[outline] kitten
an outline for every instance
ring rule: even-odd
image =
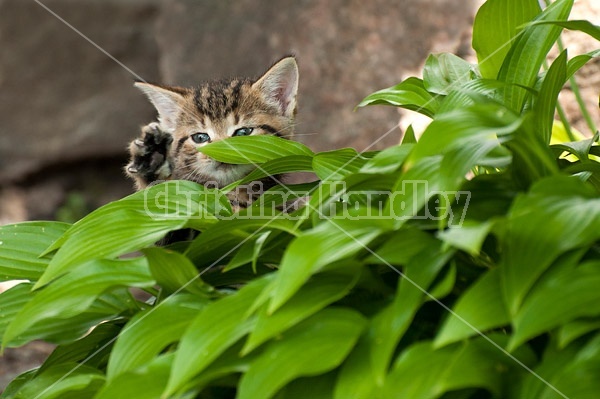
[[[255,168],[251,165],[234,165],[221,163],[197,151],[198,147],[234,136],[241,136],[269,134],[288,138],[293,135],[294,121],[297,109],[296,100],[298,84],[298,68],[294,57],[286,57],[275,64],[255,82],[249,79],[235,79],[209,82],[194,88],[186,88],[138,82],[134,83],[149,99],[158,112],[158,121],[143,127],[141,137],[132,141],[129,147],[131,160],[124,170],[134,180],[138,190],[157,180],[188,180],[221,188],[244,177]],[[260,180],[258,191],[256,184],[245,186],[229,197],[235,209],[247,207],[257,194],[275,185],[280,176]]]

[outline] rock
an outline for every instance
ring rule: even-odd
[[[44,169],[48,165],[97,158],[123,153],[127,142],[138,133],[140,124],[153,117],[153,112],[132,87],[133,76],[42,7],[33,1],[5,0],[0,4],[0,45],[2,52],[0,65],[0,181],[21,179],[29,173]],[[157,77],[158,52],[154,39],[153,27],[157,9],[155,1],[110,1],[94,0],[81,3],[65,0],[48,0],[43,3],[50,9],[139,75]]]
[[[409,0],[394,1],[386,0],[363,1],[329,0],[283,0],[278,2],[247,0],[232,2],[199,2],[191,0],[169,0],[164,2],[158,23],[161,71],[167,83],[192,84],[207,79],[232,75],[259,76],[270,63],[287,54],[294,53],[298,59],[300,71],[298,138],[318,151],[350,146],[360,149],[380,149],[398,142],[401,133],[397,127],[399,116],[397,109],[378,106],[354,111],[355,106],[371,92],[399,83],[408,71],[416,71],[433,47],[438,51],[456,51],[467,37],[463,34],[472,21],[475,1],[427,0],[416,2]]]

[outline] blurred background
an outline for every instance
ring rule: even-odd
[[[299,107],[297,138],[317,151],[349,146],[361,150],[381,149],[398,142],[413,116],[384,106],[353,110],[360,100],[374,91],[397,84],[405,77],[417,75],[428,53],[448,51],[473,61],[470,38],[472,20],[482,0],[279,0],[39,0],[0,0],[0,225],[34,219],[56,219],[72,222],[101,205],[133,192],[132,183],[123,175],[127,143],[139,134],[139,127],[155,119],[154,109],[132,84],[136,74],[145,80],[188,86],[208,79],[236,76],[258,76],[283,55],[296,54],[300,70]],[[0,389],[18,372],[37,362],[51,347],[36,343],[18,352],[9,349],[0,360]],[[598,93],[600,89],[600,63],[590,63],[578,76],[594,119],[598,120]],[[579,0],[572,18],[587,18],[600,25],[600,3],[596,0]],[[578,34],[566,38],[572,47],[571,56],[597,48],[599,44]],[[563,100],[575,127],[587,131],[567,89]]]

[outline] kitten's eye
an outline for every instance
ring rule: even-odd
[[[239,136],[247,136],[251,134],[253,130],[253,128],[246,127],[242,127],[234,131],[234,132],[232,135],[232,137]]]
[[[191,138],[194,142],[199,144],[209,142],[211,141],[210,136],[206,133],[195,133],[190,136]]]

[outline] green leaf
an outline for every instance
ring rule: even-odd
[[[314,277],[307,283],[287,302],[273,314],[267,313],[267,306],[263,306],[258,314],[256,326],[250,335],[242,351],[242,355],[246,355],[260,345],[300,322],[330,304],[346,296],[357,280],[359,273],[345,275],[341,274],[324,273]]]
[[[452,90],[465,84],[471,80],[473,67],[468,62],[453,54],[447,53],[431,54],[427,59],[423,71],[423,80],[425,89],[429,92],[444,95],[449,94]]]
[[[317,375],[328,371],[339,365],[353,348],[365,325],[365,320],[358,312],[344,308],[332,308],[323,310],[284,333],[281,339],[271,343],[265,350],[251,365],[240,381],[238,399],[270,398],[287,383],[297,377]]]
[[[567,68],[567,78],[570,79],[577,71],[591,60],[600,56],[600,49],[588,53],[576,56],[569,60]]]
[[[203,204],[210,203],[211,194],[200,185],[186,181],[173,181],[154,186],[118,201],[106,205],[93,212],[72,226],[49,250],[60,248],[37,283],[35,289],[40,287],[82,263],[93,259],[104,258],[111,258],[137,250],[153,244],[164,236],[167,232],[184,227],[190,218],[215,220],[213,216],[209,214]]]
[[[503,257],[501,261],[502,276],[505,296],[510,314],[516,314],[529,290],[542,274],[561,253],[571,249],[589,245],[600,237],[600,202],[595,191],[576,178],[564,176],[556,176],[542,180],[533,186],[529,194],[521,196],[514,202],[508,218],[503,245]]]
[[[113,379],[108,380],[106,384],[93,399],[111,399],[124,398],[147,399],[159,399],[168,381],[170,371],[174,356],[173,352],[153,359],[134,371],[129,371],[119,375]]]
[[[153,307],[138,313],[124,326],[111,353],[107,369],[107,378],[109,382],[123,374],[149,363],[165,348],[170,344],[179,341],[191,322],[209,302],[187,294],[172,295]]]
[[[345,223],[341,220],[334,220],[330,220],[299,236],[290,244],[283,258],[276,278],[273,283],[272,297],[269,308],[269,313],[272,313],[279,308],[298,291],[303,284],[313,275],[327,265],[341,259],[349,258],[365,248],[374,239],[382,233],[381,229],[371,223],[367,226],[361,226],[354,223]]]
[[[585,334],[589,333],[591,331],[600,330],[600,321],[595,318],[588,319],[579,319],[565,324],[559,329],[558,336],[558,345],[561,350],[568,346],[571,342]]]
[[[590,21],[584,20],[571,20],[567,21],[559,20],[553,21],[537,21],[532,25],[536,25],[549,24],[555,25],[571,30],[580,31],[585,33],[597,40],[600,41],[600,26],[592,24]]]
[[[27,222],[23,223],[0,226],[0,280],[24,279],[37,280],[42,274],[50,261],[50,256],[40,257],[41,253],[56,240],[68,229],[70,225],[58,222]]]
[[[559,94],[563,86],[567,80],[567,54],[564,50],[557,59],[551,65],[544,78],[539,95],[534,106],[535,119],[536,127],[544,143],[549,143],[552,135],[552,128]]]
[[[88,366],[95,367],[104,366],[106,359],[112,348],[112,344],[119,333],[121,326],[111,323],[101,323],[93,328],[89,334],[78,340],[62,345],[57,346],[55,349],[40,367],[39,372],[41,373],[48,369],[61,364],[70,363],[84,363]]]
[[[403,145],[392,146],[380,152],[368,161],[361,167],[360,172],[367,174],[383,174],[396,172],[402,165],[405,159],[407,158],[414,146],[413,144],[401,144]]]
[[[192,321],[182,338],[175,356],[172,371],[164,395],[171,395],[181,388],[192,378],[201,372],[224,352],[241,338],[253,329],[257,318],[247,316],[247,312],[253,301],[267,285],[271,277],[268,275],[251,282],[236,293],[212,303],[204,308]]]
[[[596,377],[600,371],[599,364],[600,357],[599,352],[600,335],[596,334],[591,340],[584,345],[571,345],[562,351],[557,351],[551,346],[547,349],[541,362],[534,370],[537,375],[526,375],[521,384],[521,389],[516,393],[517,397],[550,399],[571,398],[594,399],[600,389],[600,381]],[[544,379],[540,379],[538,375]]]
[[[222,189],[225,193],[239,185],[248,183],[259,180],[266,177],[285,173],[300,172],[312,172],[312,156],[297,155],[288,156],[274,159],[262,164],[243,179],[233,183]]]
[[[104,377],[100,371],[85,365],[74,363],[68,363],[55,366],[44,371],[25,383],[14,396],[15,399],[24,399],[28,398],[45,399],[73,399],[90,398],[94,396],[104,382]]]
[[[67,318],[54,318],[48,319],[29,327],[10,342],[3,338],[3,343],[4,347],[19,347],[31,341],[40,339],[57,344],[66,344],[80,338],[89,332],[90,328],[95,326],[100,322],[116,318],[120,314],[124,312],[130,312],[135,305],[135,302],[130,293],[124,288],[116,288],[105,293],[99,296],[91,306],[81,313]],[[31,292],[33,298],[38,295],[38,291]]]
[[[469,221],[465,221],[461,226],[453,226],[448,229],[438,233],[437,237],[449,245],[465,251],[474,256],[479,254],[482,245],[489,232],[493,226],[493,221],[479,222]]]
[[[499,71],[514,39],[521,31],[522,25],[530,21],[542,11],[537,0],[488,0],[480,7],[475,19],[473,29],[473,47],[477,54],[480,72],[484,78],[496,79]]]
[[[271,235],[271,230],[266,232],[252,236],[246,241],[242,245],[231,260],[223,270],[225,272],[240,267],[249,263],[252,264],[252,270],[256,273],[257,260],[267,239]]]
[[[515,348],[527,340],[549,330],[580,317],[592,317],[600,315],[600,292],[598,288],[600,281],[600,261],[581,265],[575,269],[568,269],[547,277],[533,288],[514,319],[514,331],[509,348]]]
[[[223,140],[216,141],[198,148],[198,151],[205,154],[218,161],[233,164],[261,164],[276,159],[291,156],[304,156],[311,157],[315,154],[307,147],[301,143],[269,135],[261,135],[259,136],[250,136],[234,137]]]
[[[300,398],[321,399],[331,399],[333,396],[333,389],[335,382],[335,372],[324,374],[313,377],[297,378],[292,381],[281,390],[275,399]]]
[[[498,79],[510,84],[504,91],[504,104],[517,112],[521,112],[525,100],[526,92],[518,86],[533,87],[541,67],[548,53],[560,34],[561,28],[557,26],[541,25],[528,25],[516,38],[506,57],[498,74]],[[573,5],[573,0],[557,0],[549,5],[545,10],[536,17],[534,21],[566,20]],[[504,20],[495,15],[498,22]],[[528,3],[534,1],[528,0]]]
[[[443,153],[443,159],[436,169],[432,168],[435,164],[433,159],[424,165],[429,165],[423,171],[409,169],[398,183],[404,185],[404,181],[414,186],[416,182],[423,186],[423,195],[416,198],[420,200],[417,205],[425,204],[426,199],[436,192],[456,192],[466,179],[466,174],[492,150],[499,147],[501,143],[510,139],[515,131],[520,127],[522,120],[513,113],[500,105],[492,103],[475,105],[439,115],[428,127],[410,154],[405,167],[411,168],[413,164],[430,157]],[[404,194],[401,199],[406,203],[414,200]],[[396,191],[405,192],[404,187],[397,186]],[[405,211],[400,210],[400,215],[405,216]],[[411,210],[411,205],[404,208]]]
[[[510,318],[502,299],[502,292],[500,272],[496,267],[485,274],[462,294],[453,308],[453,314],[449,314],[436,337],[434,343],[434,347],[441,347],[464,339],[477,334],[479,330],[484,331],[510,324]]]
[[[312,167],[315,173],[321,180],[334,181],[343,179],[346,175],[357,173],[367,161],[367,159],[361,156],[356,150],[349,148],[342,149],[316,154],[313,159]]]
[[[110,288],[121,286],[132,287],[141,287],[150,286],[154,283],[149,273],[146,261],[142,258],[124,260],[97,260],[82,265],[80,269],[56,281],[41,291],[21,309],[7,328],[3,340],[5,345],[9,344],[37,324],[47,323],[54,319],[65,319],[79,315],[86,311],[103,292]]]
[[[272,216],[261,214],[262,208],[257,209],[259,215],[255,217],[251,217],[244,213],[240,218],[230,219],[223,219],[206,230],[190,244],[184,255],[193,261],[197,268],[203,268],[212,267],[219,262],[227,263],[226,258],[233,255],[244,243],[252,239],[255,235],[269,231],[277,232],[281,231],[294,235],[298,234],[294,221],[284,215],[278,215]]]
[[[200,297],[205,298],[214,295],[214,288],[202,281],[196,268],[192,262],[185,256],[179,253],[166,249],[155,247],[142,250],[148,261],[150,272],[157,283],[167,294],[184,290]]]
[[[417,78],[412,77],[395,86],[375,92],[363,99],[357,107],[362,107],[370,105],[377,105],[379,104],[397,106],[421,113],[429,117],[433,117],[436,113],[439,106],[439,99],[425,89],[423,81]]]
[[[32,291],[33,284],[23,282],[1,293],[0,294],[0,337],[3,337],[6,330],[6,328],[18,313],[35,295]],[[5,338],[2,338],[2,347],[6,346]]]
[[[435,399],[447,392],[472,387],[483,388],[490,392],[496,397],[507,397],[503,392],[503,380],[509,377],[509,370],[519,366],[511,359],[485,339],[479,338],[436,350],[430,341],[420,342],[413,345],[401,353],[396,362],[386,381],[383,395],[386,399],[403,398]],[[501,346],[506,340],[506,336],[496,335],[491,337],[495,341]]]
[[[386,371],[390,363],[397,344],[408,329],[417,311],[426,300],[426,294],[438,275],[453,255],[453,251],[443,251],[441,241],[434,240],[415,256],[411,257],[404,269],[393,303],[389,307],[385,308],[373,318],[369,336],[372,341],[370,355],[374,376],[380,386],[383,382]]]
[[[566,151],[576,156],[580,161],[585,162],[589,162],[589,155],[593,145],[596,141],[596,137],[594,137],[589,139],[572,142],[563,143],[557,144],[552,145],[551,148],[556,149],[560,151],[559,155]]]

